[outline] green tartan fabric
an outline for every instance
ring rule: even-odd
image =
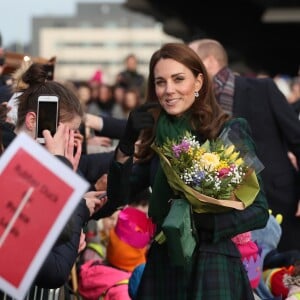
[[[238,255],[224,257],[224,255],[213,252],[205,252],[199,251],[195,253],[194,262],[190,267],[192,270],[171,266],[169,260],[166,246],[155,243],[150,249],[148,261],[152,263],[147,263],[143,275],[138,292],[136,300],[218,300],[253,300],[254,296],[245,270]]]
[[[180,267],[172,265],[169,259],[168,254],[167,243],[159,244],[154,241],[149,251],[147,261],[152,263],[147,263],[144,270],[137,294],[136,300],[166,300],[170,299],[175,300],[183,300],[192,299],[189,294],[188,287],[189,282],[190,270]]]
[[[261,185],[260,191],[253,204],[241,211],[233,209],[227,212],[211,214],[195,214],[197,229],[200,240],[196,247],[195,255],[189,268],[175,267],[170,264],[166,243],[160,245],[154,241],[150,247],[145,268],[138,291],[137,300],[253,300],[254,296],[238,251],[231,238],[237,234],[261,228],[266,225],[269,215],[268,208],[260,176],[258,174],[258,179]],[[114,181],[108,181],[108,188],[120,191],[126,188],[133,194],[152,183],[157,170],[158,158],[154,157],[152,161],[146,164],[138,164],[133,167],[131,176],[121,176],[122,180],[118,180],[117,174],[111,174]],[[225,124],[237,130],[239,140],[246,148],[254,151],[255,147],[249,134],[248,123],[243,119],[235,119]],[[112,201],[121,202],[117,197]],[[117,171],[122,175],[122,167]],[[129,167],[124,165],[124,172]],[[211,228],[207,228],[209,224],[213,224]],[[212,219],[207,223],[207,218]],[[157,232],[161,229],[158,225]],[[159,197],[159,193],[155,194]]]
[[[191,299],[224,300],[253,300],[254,298],[252,290],[245,270],[241,264],[241,258],[230,256],[224,257],[224,254],[204,252],[198,252],[198,256],[195,260],[192,278],[196,278],[196,282],[192,282],[193,284],[191,288],[193,292]]]

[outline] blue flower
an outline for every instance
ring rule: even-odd
[[[193,185],[195,186],[200,185],[201,181],[205,178],[205,172],[203,171],[198,171],[198,173],[197,171],[193,177]]]

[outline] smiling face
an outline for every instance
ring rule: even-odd
[[[163,109],[169,114],[175,116],[180,116],[184,113],[191,107],[195,100],[195,92],[199,92],[203,83],[202,73],[195,77],[191,70],[184,65],[172,59],[167,58],[165,59],[161,58],[156,64],[154,70],[154,82],[156,95]]]

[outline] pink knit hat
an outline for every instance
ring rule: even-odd
[[[151,239],[154,233],[154,225],[151,220],[146,213],[134,207],[127,207],[120,211],[115,229],[117,236],[123,241],[131,246],[139,249],[147,246]]]

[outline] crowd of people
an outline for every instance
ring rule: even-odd
[[[69,286],[69,292],[84,299],[158,299],[203,300],[290,299],[299,292],[299,280],[300,244],[297,233],[300,228],[300,123],[299,119],[300,81],[296,75],[290,82],[288,97],[284,95],[274,78],[240,74],[231,69],[226,50],[218,40],[200,39],[188,43],[166,43],[149,57],[149,73],[147,78],[139,73],[137,56],[130,54],[125,58],[125,69],[120,71],[113,84],[105,83],[99,71],[87,82],[60,82],[48,77],[47,68],[44,64],[28,62],[9,76],[1,77],[1,154],[21,131],[36,139],[37,100],[40,95],[55,95],[59,97],[59,125],[55,134],[44,131],[46,149],[88,181],[90,186],[42,266],[32,285],[48,289]],[[219,210],[218,206],[209,204],[200,212],[191,202],[189,195],[174,188],[174,175],[167,174],[153,146],[162,147],[167,141],[176,139],[187,132],[191,132],[199,143],[216,140],[225,129],[234,145],[239,144],[241,152],[256,158],[263,167],[255,176],[259,190],[248,205],[242,209]],[[165,221],[178,198],[188,202],[190,209],[191,231],[196,240],[192,255],[183,265],[178,265],[171,254],[171,238],[163,234]],[[71,281],[71,271],[75,266],[78,289]],[[275,216],[282,216],[282,220],[276,220]],[[178,215],[178,225],[182,221]]]

